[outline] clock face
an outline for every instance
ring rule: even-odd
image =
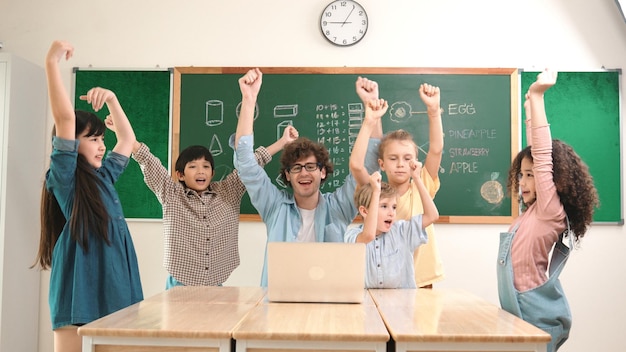
[[[357,43],[365,36],[368,26],[368,20],[366,12],[361,5],[354,1],[348,0],[338,0],[330,3],[324,10],[321,16],[320,23],[320,27],[323,34],[327,40],[336,45],[343,46],[349,46]]]

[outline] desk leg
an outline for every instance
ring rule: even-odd
[[[95,352],[95,347],[93,344],[93,338],[89,336],[83,336],[82,339],[82,352]]]

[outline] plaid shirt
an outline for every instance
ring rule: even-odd
[[[204,285],[213,286],[222,284],[240,263],[238,248],[238,230],[240,205],[241,199],[246,190],[238,175],[236,170],[227,175],[224,180],[210,183],[209,188],[200,194],[175,181],[159,159],[152,154],[146,145],[142,144],[137,152],[131,155],[139,164],[144,176],[145,183],[157,197],[163,208],[164,242],[164,258],[163,265],[174,278],[185,285],[196,286]],[[263,146],[254,152],[258,162],[262,167],[271,160],[271,155]]]

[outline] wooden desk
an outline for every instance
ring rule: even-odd
[[[261,288],[215,287],[176,287],[78,328],[78,334],[83,336],[83,352],[124,352],[128,351],[141,352],[149,351],[174,352],[207,352],[212,351],[231,352],[232,331],[265,294],[265,290]]]
[[[432,289],[407,289],[389,290],[377,289],[369,291],[394,341],[397,352],[416,351],[523,351],[544,352],[551,337],[547,333],[468,292],[460,290]]]
[[[236,341],[236,352],[242,352],[251,350],[255,352],[280,351],[368,351],[385,352],[389,335],[374,303],[371,298],[367,297],[363,304],[286,303],[269,303],[265,300],[262,304],[255,307],[233,333],[233,337]]]

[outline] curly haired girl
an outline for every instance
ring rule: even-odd
[[[544,106],[544,93],[556,83],[557,73],[546,69],[538,75],[537,79],[529,88],[524,105],[527,117],[527,134],[531,145],[521,151],[513,161],[509,171],[508,182],[509,192],[519,192],[524,212],[514,221],[508,232],[501,233],[498,261],[498,288],[500,303],[503,309],[546,331],[552,338],[546,351],[555,351],[567,340],[571,324],[571,314],[568,303],[558,278],[567,260],[570,250],[586,232],[592,220],[594,209],[599,204],[597,193],[587,166],[569,145],[559,140],[552,140]]]

